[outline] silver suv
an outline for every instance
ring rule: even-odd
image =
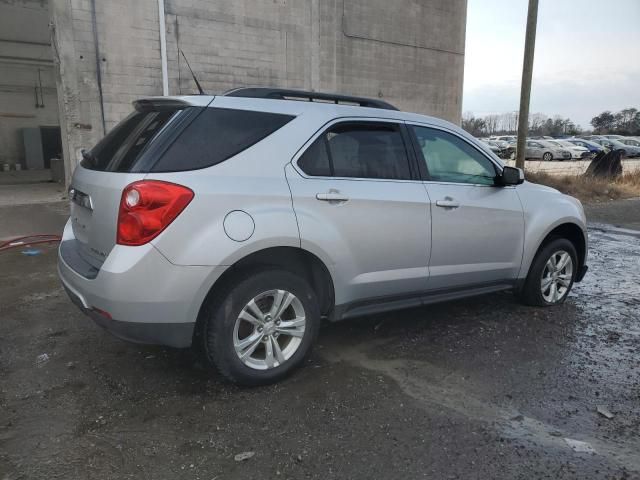
[[[252,386],[277,381],[302,363],[317,335],[322,318],[332,321],[503,290],[512,290],[527,304],[542,306],[560,304],[586,272],[587,240],[584,211],[579,201],[546,187],[524,182],[523,171],[503,165],[488,147],[449,122],[421,115],[401,112],[381,100],[275,89],[239,89],[223,95],[152,98],[134,102],[135,110],[87,153],[74,173],[70,191],[71,213],[59,250],[59,275],[71,299],[98,324],[119,337],[136,342],[195,348],[231,381]]]

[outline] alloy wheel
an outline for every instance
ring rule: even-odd
[[[293,294],[285,290],[278,289],[264,292],[251,299],[242,310],[236,320],[233,333],[234,348],[238,357],[246,366],[258,370],[268,370],[282,365],[295,354],[303,340],[306,324],[306,316],[302,302]]]
[[[546,302],[552,304],[560,302],[567,294],[571,284],[573,273],[573,261],[571,255],[562,249],[552,254],[545,265],[542,273],[540,285],[542,296]]]

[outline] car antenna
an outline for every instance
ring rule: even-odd
[[[189,69],[195,83],[198,89],[200,95],[205,95],[205,93],[202,88],[189,64],[189,63],[183,51],[180,48],[180,53],[181,53]]]

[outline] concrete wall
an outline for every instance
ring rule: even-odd
[[[57,67],[57,86],[67,183],[73,170],[81,158],[81,150],[92,146],[111,128],[132,110],[131,101],[144,96],[162,94],[160,63],[158,9],[156,0],[94,0],[50,0],[50,11],[54,40],[54,61]]]
[[[461,117],[466,17],[466,0],[334,0],[321,3],[321,84],[323,88],[383,98],[404,110],[433,115],[458,123]]]
[[[430,114],[458,122],[461,116],[466,0],[165,0],[165,23],[170,94],[196,93],[196,89],[179,49],[184,52],[205,90],[211,93],[219,93],[237,86],[271,86],[309,89],[383,98],[403,109]],[[162,94],[161,66],[157,0],[94,0],[50,0],[56,44],[60,109],[63,114],[63,138],[69,167],[75,166],[80,148],[90,146],[131,110],[130,101],[142,96]]]
[[[21,129],[26,127],[49,126],[57,126],[59,121],[56,88],[48,24],[49,16],[47,1],[41,0],[0,0],[0,165],[7,163],[11,165],[21,163],[24,167],[24,147]],[[36,101],[36,88],[38,97]]]

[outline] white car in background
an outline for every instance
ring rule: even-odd
[[[501,148],[504,149],[509,148],[512,142],[501,140],[494,140],[496,141],[492,141],[496,144]]]
[[[553,144],[564,150],[568,150],[571,154],[571,159],[582,159],[590,157],[590,151],[585,147],[580,146],[566,140],[554,139],[556,140],[547,140],[548,142]]]
[[[513,135],[507,135],[505,136],[494,136],[490,137],[490,140],[495,141],[501,141],[511,143],[513,143],[517,141],[517,137]]]

